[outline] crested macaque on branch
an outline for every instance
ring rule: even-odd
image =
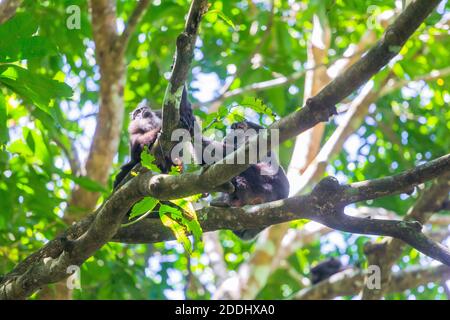
[[[131,121],[128,128],[130,139],[130,158],[129,162],[121,167],[121,170],[116,177],[113,185],[115,189],[122,181],[136,164],[140,163],[141,159],[141,154],[146,145],[150,151],[157,139],[161,130],[162,122],[161,110],[154,111],[146,104],[142,104],[135,109],[131,114]],[[193,115],[191,106],[187,98],[187,93],[185,88],[182,94],[182,98],[180,108],[180,120],[184,128],[192,132],[195,120]]]
[[[247,205],[254,205],[287,198],[289,194],[289,183],[283,168],[279,166],[275,158],[270,151],[267,156],[267,160],[263,160],[249,166],[250,167],[232,179],[231,182],[234,187],[234,191],[230,193],[225,193],[218,199],[213,201],[210,205],[217,206],[222,206],[241,207]],[[231,129],[234,130],[233,134],[225,136],[223,143],[224,153],[226,155],[238,149],[240,145],[246,142],[252,135],[256,135],[263,127],[249,121],[244,121],[232,124]],[[245,240],[249,240],[255,237],[263,229],[246,229],[233,231],[236,235]],[[229,148],[230,144],[233,147]]]
[[[129,162],[122,166],[114,181],[113,186],[115,190],[117,187],[132,169],[137,164],[141,162],[141,154],[145,146],[150,150],[157,138],[161,129],[161,113],[152,111],[148,106],[143,105],[137,107],[131,114],[131,121],[128,130],[130,138],[130,158]]]
[[[250,167],[230,181],[234,188],[232,192],[224,193],[219,200],[213,201],[211,205],[239,207],[246,205],[252,205],[287,198],[289,193],[289,183],[283,170],[268,152],[270,161],[261,161],[250,165]],[[114,188],[117,188],[134,166],[140,162],[142,152],[146,145],[150,151],[161,131],[162,122],[161,111],[152,111],[149,106],[143,105],[136,108],[131,114],[131,121],[129,125],[130,145],[130,161],[122,167],[114,182]],[[187,92],[184,88],[180,108],[180,119],[182,126],[192,134],[196,125],[191,106],[187,98]],[[222,148],[224,156],[237,149],[240,144],[236,139],[231,140],[229,135],[221,142],[209,140],[201,136],[202,149],[212,146]],[[234,130],[240,130],[247,133],[257,134],[263,127],[248,121],[235,123],[230,127]],[[244,239],[252,239],[261,229],[233,231],[240,237]],[[202,157],[201,166],[207,166]]]

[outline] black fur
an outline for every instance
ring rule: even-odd
[[[141,154],[145,146],[150,150],[158,137],[162,124],[162,115],[160,110],[153,111],[147,104],[140,104],[131,114],[131,121],[128,130],[130,137],[130,161],[121,167],[121,171],[117,174],[112,188],[116,189],[119,185],[132,169],[133,167],[141,161]],[[183,126],[193,134],[193,131],[195,119],[193,115],[191,104],[188,100],[186,88],[184,88],[180,105],[180,120]]]
[[[316,284],[322,281],[331,277],[332,275],[344,270],[345,269],[343,265],[339,259],[335,258],[331,258],[321,262],[314,267],[310,269],[310,276],[312,284]]]
[[[235,189],[233,193],[224,194],[221,201],[230,206],[239,207],[246,205],[253,205],[287,198],[289,194],[289,182],[282,167],[278,165],[275,159],[272,159],[272,165],[276,165],[277,171],[270,175],[266,172],[274,171],[269,162],[262,161],[252,165],[238,176],[234,177],[231,181]],[[255,130],[251,133],[257,134],[263,127],[249,121],[235,123],[230,127],[235,130],[239,129],[247,132],[247,130]],[[255,237],[262,229],[246,229],[233,231],[236,235],[245,240],[249,240]],[[226,136],[224,140],[224,145],[232,143],[235,151],[244,141],[230,141]]]
[[[121,170],[116,177],[113,186],[115,190],[121,182],[125,178],[135,165],[141,161],[141,153],[146,145],[150,150],[156,140],[160,131],[162,122],[158,113],[152,111],[148,105],[139,105],[131,114],[131,121],[128,130],[130,137],[130,158],[129,162],[121,167]]]
[[[234,192],[223,194],[221,201],[215,201],[211,204],[239,207],[246,205],[262,203],[287,198],[289,193],[289,184],[286,176],[282,168],[278,165],[278,170],[272,175],[262,175],[263,170],[270,170],[269,163],[263,161],[252,165],[246,170],[231,180],[234,187]],[[161,111],[152,111],[148,105],[140,105],[131,114],[131,121],[128,129],[130,137],[130,161],[122,167],[114,182],[114,188],[115,190],[136,164],[140,163],[141,157],[141,153],[146,145],[150,150],[157,139],[160,132],[162,123],[161,115]],[[188,101],[186,88],[184,88],[180,107],[180,120],[184,128],[188,130],[192,135],[194,132],[195,120],[190,102]],[[235,141],[227,141],[227,136],[223,142],[209,141],[203,137],[202,142],[204,148],[212,143],[224,148],[224,153],[237,149],[240,144]],[[249,121],[243,121],[232,125],[232,129],[240,129],[245,131],[250,129],[254,129],[255,133],[264,128]],[[262,229],[250,229],[234,231],[239,237],[247,240],[256,236]],[[231,142],[232,148],[227,148]]]

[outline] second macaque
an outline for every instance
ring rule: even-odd
[[[218,199],[210,203],[214,206],[220,206],[241,207],[247,205],[254,205],[287,198],[289,194],[289,182],[283,169],[270,152],[266,161],[261,161],[250,165],[250,167],[231,180],[234,190],[232,193],[225,193]],[[234,123],[231,127],[232,130],[240,130],[244,137],[244,139],[240,141],[233,136],[227,135],[222,143],[225,155],[238,149],[238,147],[254,134],[257,134],[263,127],[247,120],[242,122]],[[233,231],[236,235],[245,240],[249,240],[255,237],[263,229],[246,229]],[[233,148],[226,148],[231,144]]]
[[[275,159],[271,159],[271,162],[262,161],[251,165],[243,172],[235,177],[230,181],[234,188],[234,192],[223,193],[220,198],[212,201],[211,205],[220,206],[241,207],[247,205],[254,205],[281,199],[287,198],[289,193],[289,184],[283,169],[278,164]],[[122,167],[114,182],[114,188],[118,187],[134,166],[140,162],[142,152],[145,146],[150,150],[158,137],[161,130],[162,120],[160,111],[152,111],[148,105],[141,105],[131,113],[131,121],[128,129],[130,136],[130,161]],[[191,133],[196,125],[191,106],[187,98],[187,93],[184,89],[181,101],[180,110],[180,119],[182,126]],[[204,148],[213,143],[223,149],[225,155],[237,149],[239,144],[226,138],[222,142],[212,141],[202,137],[202,143]],[[233,124],[231,128],[235,130],[238,129],[244,131],[250,130],[255,133],[264,128],[249,121],[244,121]],[[250,230],[240,230],[234,231],[238,236],[244,239],[251,239],[262,229],[252,229]],[[202,166],[206,165],[203,161]]]

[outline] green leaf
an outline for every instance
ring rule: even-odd
[[[171,217],[175,219],[179,219],[180,220],[185,219],[181,210],[175,207],[169,205],[163,204],[162,204],[159,210],[160,214],[162,212],[165,214],[170,214]]]
[[[193,235],[196,242],[201,241],[202,233],[203,233],[197,217],[196,212],[192,204],[191,199],[183,198],[185,199],[181,199],[169,200],[173,203],[182,209],[185,214],[184,217],[187,217],[183,221],[188,228],[188,229]]]
[[[216,9],[215,9],[207,12],[205,16],[210,15],[211,13],[211,15],[215,14],[219,17],[226,23],[233,28],[234,31],[236,31],[236,28],[232,20],[226,15],[221,11]]]
[[[194,237],[195,243],[194,241],[194,246],[195,246],[200,242],[201,242],[203,232],[200,224],[197,219],[194,219],[187,222],[187,227]]]
[[[224,106],[220,106],[218,112],[217,112],[220,117],[225,117],[227,116],[229,112],[228,108]]]
[[[20,54],[17,58],[17,60],[28,59],[32,58],[50,56],[57,55],[58,53],[57,47],[47,38],[39,36],[35,36],[29,38],[21,39],[19,42],[20,50]]]
[[[181,173],[181,168],[178,166],[172,166],[169,173],[171,175],[180,175]]]
[[[136,217],[144,214],[148,212],[153,210],[159,202],[160,201],[156,199],[151,197],[147,197],[135,204],[132,209],[129,219],[132,219]]]
[[[25,140],[30,149],[34,154],[36,150],[36,148],[34,138],[30,129],[26,128],[24,128],[24,134]]]
[[[42,37],[38,36],[33,36],[35,37],[24,38],[12,43],[7,53],[3,49],[0,53],[0,62],[11,62],[34,58],[41,57],[57,55],[58,53],[56,46],[47,38]]]
[[[8,142],[9,137],[7,125],[7,112],[6,103],[4,95],[0,92],[0,151],[4,145]]]
[[[66,84],[53,80],[41,75],[36,75],[25,69],[13,64],[7,64],[3,65],[0,65],[0,82],[7,87],[21,96],[25,100],[27,100],[33,103],[42,110],[50,114],[49,105],[52,100],[56,98],[67,98],[72,96],[72,89]]]
[[[0,42],[0,62],[11,61],[16,61],[21,54],[22,47],[19,42],[24,39],[29,38],[37,31],[38,27],[36,20],[31,14],[27,13],[17,13],[13,18],[9,20],[5,23],[0,26],[0,39],[3,39]]]
[[[21,12],[16,14],[13,18],[9,20],[0,26],[0,36],[2,39],[9,40],[22,37],[34,35],[33,34],[37,31],[38,27],[36,21],[30,13],[25,12]]]
[[[276,116],[276,114],[268,107],[264,103],[261,99],[259,99],[252,97],[244,97],[244,98],[240,104],[240,105],[251,109],[258,113],[264,114],[271,118],[273,120],[275,120]]]
[[[228,114],[226,117],[229,123],[234,123],[243,121],[247,118],[245,118],[244,110],[241,109],[243,108],[233,108]]]
[[[163,224],[165,226],[172,230],[178,242],[180,242],[188,253],[191,254],[192,252],[192,245],[189,238],[187,233],[187,229],[180,221],[184,220],[183,216],[181,211],[173,207],[166,205],[161,205],[159,211],[161,221]]]
[[[57,55],[58,51],[56,46],[49,38],[41,36],[34,35],[38,29],[38,26],[35,21],[34,17],[26,13],[19,13],[12,19],[0,26],[0,39],[3,39],[0,43],[0,62],[10,62],[33,58]]]
[[[10,144],[7,148],[8,152],[18,154],[24,157],[31,157],[33,156],[33,152],[30,150],[29,146],[22,141],[20,140],[16,140]]]
[[[64,177],[69,179],[73,181],[80,186],[89,191],[96,192],[100,192],[104,193],[108,191],[102,185],[95,181],[86,177],[79,177],[69,174],[64,174]]]
[[[155,162],[155,157],[151,154],[150,154],[147,146],[145,146],[143,151],[141,154],[141,164],[146,168],[154,172],[161,173],[161,171],[154,162]]]

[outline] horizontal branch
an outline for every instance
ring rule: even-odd
[[[412,193],[415,187],[431,179],[429,177],[438,177],[447,172],[450,165],[450,155],[446,155],[423,164],[399,174],[373,180],[353,183],[346,192],[345,201],[351,203],[373,199],[373,197],[380,197],[392,194],[393,192],[402,193]]]
[[[302,218],[314,220],[332,228],[348,232],[391,236],[401,239],[425,254],[442,262],[450,265],[450,252],[444,247],[431,241],[421,233],[421,224],[414,222],[409,222],[359,218],[348,216],[343,213],[344,206],[349,204],[349,200],[370,199],[400,193],[427,179],[434,179],[444,171],[440,168],[445,164],[446,172],[450,171],[450,154],[399,175],[402,183],[396,184],[399,190],[389,189],[389,193],[384,190],[385,184],[378,182],[383,179],[340,186],[334,178],[326,178],[319,183],[309,195],[299,196],[258,205],[238,208],[222,208],[208,207],[198,212],[198,217],[204,231],[223,229],[241,229],[265,227],[274,224]],[[172,191],[176,194],[185,188],[196,187],[194,182],[184,179],[186,175],[174,176],[161,175],[153,176],[149,173],[144,173],[129,181],[115,192],[111,196],[97,211],[96,216],[90,216],[72,227],[61,237],[52,241],[22,263],[11,273],[6,276],[0,286],[0,298],[24,298],[45,284],[56,282],[67,276],[67,266],[81,264],[105,243],[113,238],[113,241],[136,242],[136,237],[145,238],[145,242],[154,242],[172,239],[173,235],[161,223],[159,219],[147,219],[141,222],[119,230],[120,223],[131,206],[145,196],[157,197],[161,195],[171,198]],[[172,188],[164,191],[157,187],[166,179],[179,179],[171,184]],[[198,183],[205,188],[199,192],[207,192],[208,185]],[[432,167],[440,169],[431,170]],[[156,194],[155,190],[162,193]]]
[[[239,208],[224,208],[208,207],[198,211],[198,216],[204,231],[211,231],[221,229],[240,229],[259,228],[292,220],[306,218],[323,224],[333,229],[353,233],[394,237],[403,241],[425,254],[450,266],[450,253],[447,248],[434,242],[421,232],[422,226],[419,222],[411,221],[400,221],[354,217],[344,214],[343,209],[348,204],[402,193],[412,189],[419,184],[437,177],[450,171],[450,154],[412,169],[400,174],[384,178],[345,185],[339,185],[336,179],[329,177],[322,180],[309,195],[299,196],[253,206],[247,206]],[[163,228],[159,219],[148,219],[144,221],[119,230],[112,240],[124,242],[155,242],[173,239],[173,235]],[[201,180],[193,181],[191,179],[175,181],[182,176],[175,176],[153,177],[150,181],[150,185],[146,187],[144,178],[140,187],[143,193],[167,199],[174,197],[172,193],[178,194],[178,188],[184,193],[190,186],[196,188],[202,185]],[[165,183],[164,179],[171,179],[171,183]],[[152,185],[152,181],[160,186]]]
[[[421,191],[418,199],[408,211],[403,220],[406,221],[417,221],[423,224],[429,220],[432,214],[442,209],[443,203],[448,200],[450,189],[449,180],[450,182],[450,172],[441,175],[434,181],[432,185]],[[402,254],[405,246],[403,242],[396,239],[388,239],[373,244],[367,243],[365,250],[369,263],[380,266],[382,273],[381,283],[385,284],[390,282],[390,276],[392,267],[395,262]],[[380,299],[383,295],[383,284],[381,290],[363,290],[363,299]]]
[[[301,300],[318,300],[331,299],[343,296],[353,296],[360,292],[364,285],[364,281],[365,274],[360,270],[350,269],[352,270],[346,270],[334,275],[328,279],[313,286],[303,289],[294,296],[294,299]],[[442,265],[435,267],[416,267],[397,272],[393,274],[391,281],[387,284],[386,293],[393,293],[400,292],[433,282],[438,282],[450,279],[450,268]]]
[[[430,81],[435,80],[439,78],[444,78],[450,75],[450,67],[448,67],[438,70],[434,70],[427,74],[418,76],[410,80],[401,80],[395,81],[392,85],[384,87],[381,91],[380,94],[381,97],[389,94],[397,90],[402,88],[412,82],[423,81]]]

